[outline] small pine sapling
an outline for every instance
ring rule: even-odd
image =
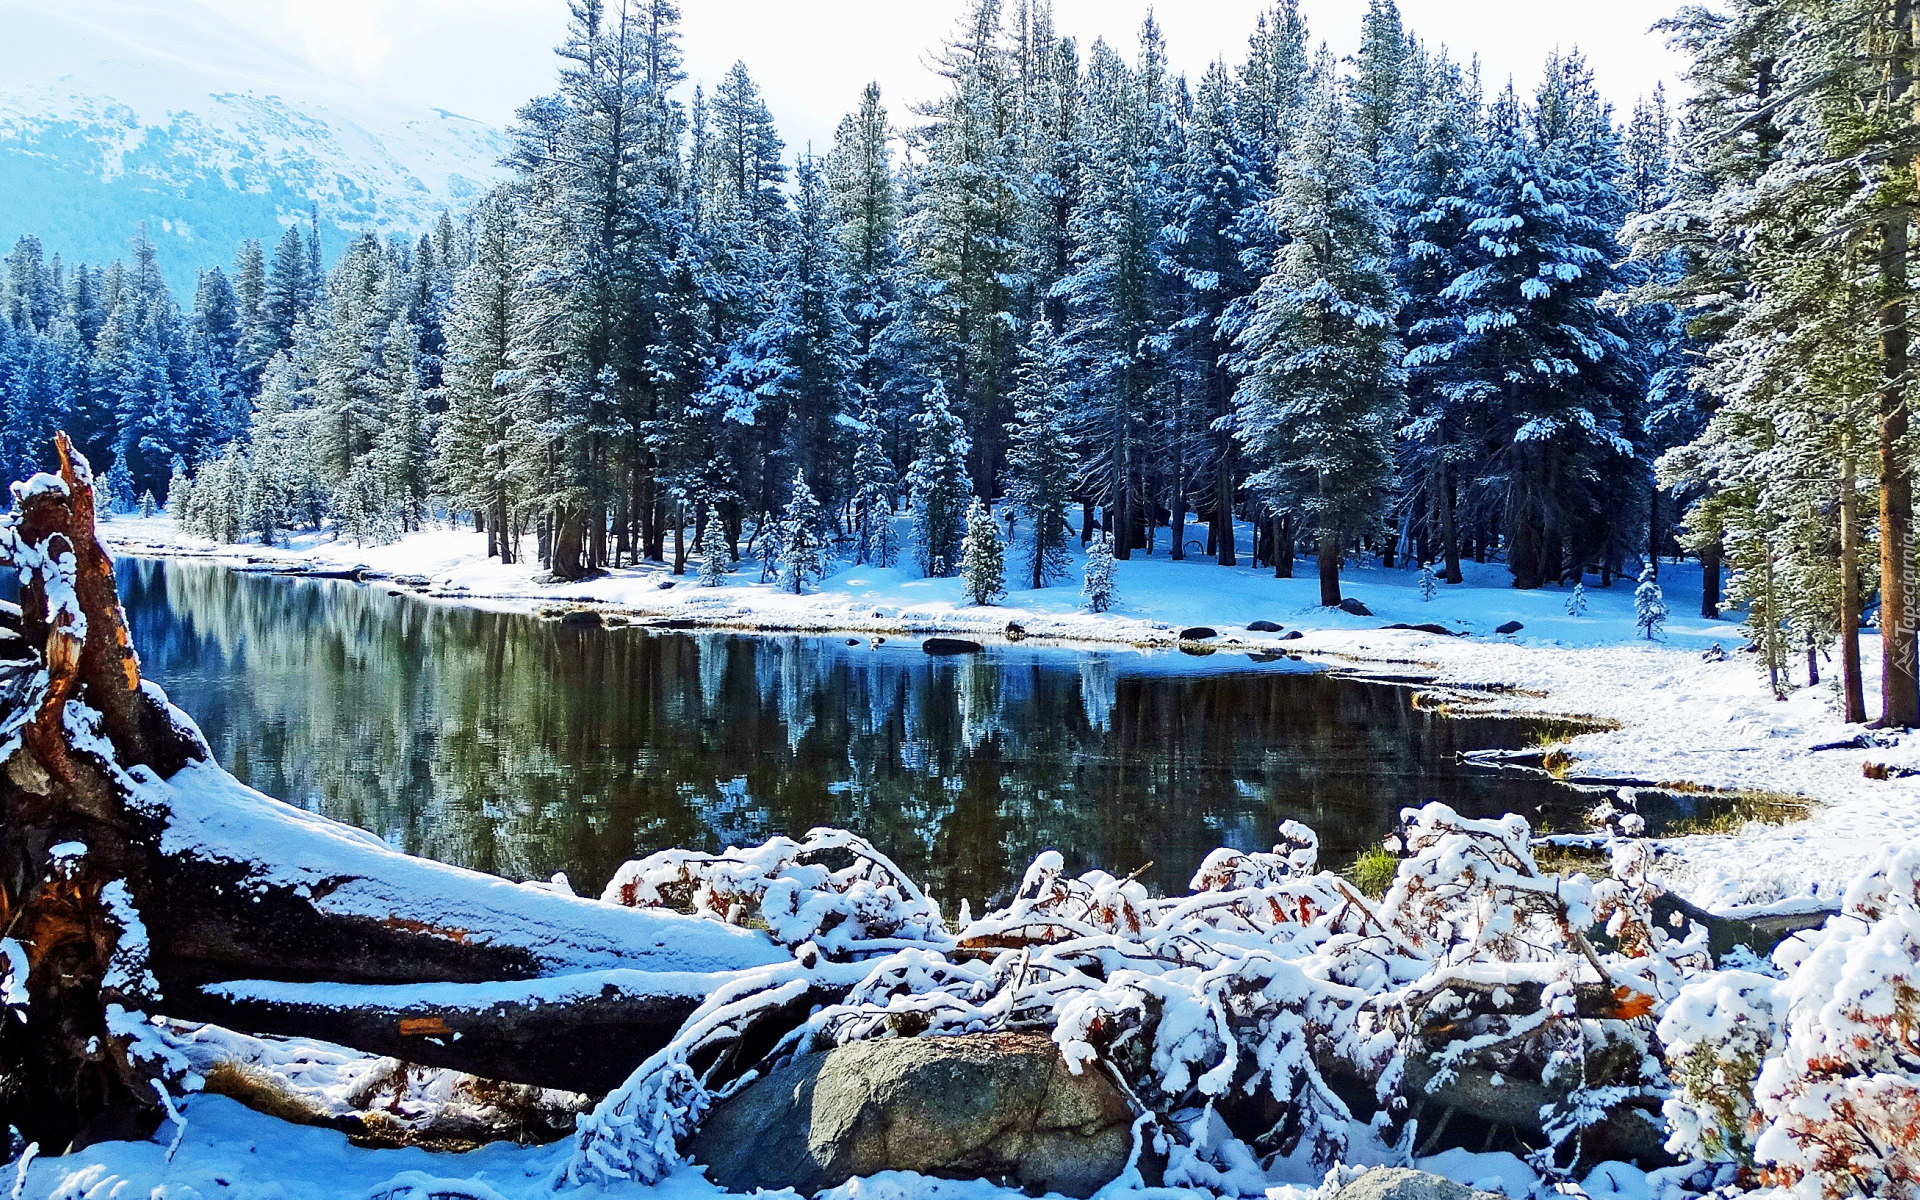
[[[1584,617],[1587,607],[1587,599],[1583,584],[1577,582],[1575,587],[1567,599],[1565,608],[1568,615],[1574,617]]]
[[[716,587],[721,586],[722,578],[730,569],[730,553],[719,513],[716,509],[709,507],[706,512],[703,528],[699,537],[699,556],[698,583],[704,587]]]
[[[966,595],[977,605],[989,605],[1006,594],[1004,552],[992,515],[980,499],[975,496],[967,513],[960,572]]]
[[[1110,538],[1103,532],[1089,546],[1084,572],[1083,593],[1087,600],[1090,611],[1097,613],[1110,611],[1117,597],[1114,575],[1115,563]]]
[[[1419,585],[1421,597],[1424,602],[1432,602],[1438,590],[1439,582],[1431,563],[1422,563]]]
[[[1648,564],[1641,573],[1634,597],[1636,624],[1647,640],[1653,640],[1668,619],[1669,612],[1664,600],[1662,589],[1654,579],[1652,565]]]
[[[827,559],[824,515],[802,472],[796,471],[791,499],[783,515],[778,532],[780,537],[781,586],[801,595],[808,583],[817,582],[826,575]]]
[[[158,506],[152,491],[149,489],[142,493],[139,502],[139,515],[144,518],[149,518],[155,515]]]

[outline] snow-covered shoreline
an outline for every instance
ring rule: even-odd
[[[1228,653],[1290,652],[1366,677],[1424,680],[1445,701],[1486,711],[1585,718],[1613,727],[1566,740],[1574,777],[1620,778],[1725,791],[1787,793],[1815,802],[1804,822],[1663,840],[1663,867],[1677,890],[1711,910],[1741,913],[1837,904],[1838,890],[1883,845],[1920,838],[1920,778],[1866,779],[1863,765],[1920,766],[1920,738],[1889,746],[1812,751],[1863,732],[1840,721],[1833,691],[1826,681],[1775,701],[1749,655],[1736,621],[1700,619],[1698,565],[1664,565],[1661,582],[1673,615],[1655,643],[1634,628],[1631,582],[1586,590],[1586,612],[1568,615],[1569,589],[1513,590],[1499,564],[1466,564],[1467,582],[1422,599],[1419,571],[1357,566],[1346,571],[1345,592],[1372,611],[1367,618],[1320,606],[1309,563],[1290,581],[1250,567],[1222,568],[1204,558],[1172,563],[1163,552],[1118,564],[1119,604],[1108,614],[1086,612],[1075,579],[1042,591],[1014,590],[994,607],[967,604],[957,579],[922,579],[908,566],[884,569],[842,566],[815,591],[800,597],[761,583],[751,561],[714,589],[653,563],[573,583],[542,582],[536,565],[491,561],[479,534],[440,527],[372,548],[301,534],[284,547],[222,546],[179,532],[166,517],[118,516],[101,528],[110,549],[124,555],[209,558],[241,568],[345,574],[393,582],[433,601],[529,611],[586,606],[639,623],[663,621],[743,631],[1005,638],[1010,622],[1035,639],[1170,649],[1183,629],[1204,625],[1219,633],[1206,643]],[[1438,623],[1465,636],[1382,627]],[[1285,633],[1250,633],[1256,620],[1281,625]],[[1729,652],[1725,662],[1703,658],[1715,643]],[[1517,619],[1524,628],[1501,636],[1496,627]],[[1877,663],[1877,642],[1869,636],[1864,657]]]

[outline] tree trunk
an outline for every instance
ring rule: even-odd
[[[1838,634],[1841,646],[1844,719],[1849,723],[1865,723],[1866,716],[1859,637],[1861,606],[1859,571],[1859,519],[1854,462],[1850,448],[1843,447],[1840,492],[1840,604]]]
[[[1445,582],[1452,585],[1462,584],[1464,577],[1461,570],[1458,538],[1455,516],[1456,504],[1455,487],[1450,464],[1443,460],[1440,467],[1439,501],[1441,546],[1445,561]]]
[[[1293,578],[1294,574],[1296,536],[1294,531],[1292,513],[1288,512],[1280,515],[1274,522],[1271,554],[1276,576],[1280,578]]]
[[[1340,572],[1340,547],[1338,539],[1332,532],[1324,529],[1319,533],[1317,551],[1320,591],[1320,601],[1323,606],[1337,606],[1341,603]]]
[[[1717,535],[1714,541],[1702,547],[1699,553],[1702,569],[1702,591],[1701,614],[1703,618],[1716,620],[1720,618],[1721,578],[1724,555],[1724,539]]]
[[[1885,295],[1879,313],[1883,381],[1878,416],[1878,453],[1880,477],[1880,545],[1882,661],[1882,726],[1904,728],[1920,724],[1920,690],[1915,681],[1915,599],[1909,571],[1912,488],[1904,457],[1909,422],[1905,399],[1909,353],[1908,307],[1906,300],[1909,235],[1905,211],[1883,222],[1880,268]],[[1904,13],[1904,0],[1896,7]]]

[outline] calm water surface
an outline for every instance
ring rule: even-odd
[[[872,648],[863,640],[570,628],[536,618],[435,605],[369,585],[244,574],[204,563],[120,560],[121,589],[146,672],[199,722],[224,765],[257,789],[371,830],[402,849],[523,880],[566,870],[578,890],[595,893],[625,859],[671,845],[717,849],[831,823],[867,835],[948,905],[1006,898],[1036,851],[1058,847],[1074,869],[1138,870],[1156,888],[1179,890],[1211,847],[1266,848],[1278,820],[1295,817],[1317,828],[1333,866],[1379,840],[1401,806],[1438,797],[1470,813],[1571,814],[1580,797],[1546,780],[1459,767],[1456,750],[1526,745],[1531,722],[1446,718],[1413,709],[1409,690],[1333,678],[1294,663],[1254,664],[1244,657],[1007,647],[959,659],[930,659],[910,639]]]

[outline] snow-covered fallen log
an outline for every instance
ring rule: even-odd
[[[426,1066],[445,1067],[480,1077],[598,1095],[615,1089],[647,1055],[667,1043],[706,998],[738,975],[734,972],[709,973],[616,969],[519,981],[374,985],[247,980],[222,981],[178,994],[164,1006],[168,1014],[257,1033],[316,1038]]]

